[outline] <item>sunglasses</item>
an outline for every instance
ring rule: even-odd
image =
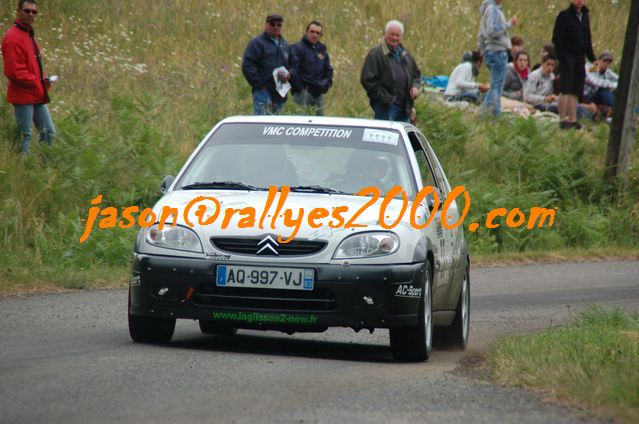
[[[269,25],[278,27],[282,27],[282,23],[278,21],[274,21],[276,22],[269,22]]]
[[[35,9],[21,9],[21,11],[27,14],[37,15],[38,13],[39,12]]]

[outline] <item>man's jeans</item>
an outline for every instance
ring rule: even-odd
[[[284,104],[286,100],[279,99],[274,99],[268,89],[253,90],[253,106],[255,115],[274,115],[278,114],[282,111]]]
[[[598,105],[603,105],[611,107],[614,107],[615,99],[615,94],[609,90],[600,88],[591,96],[591,101]]]
[[[323,95],[320,94],[319,96],[315,97],[309,93],[307,89],[303,89],[303,90],[294,94],[293,96],[295,103],[306,108],[309,115],[314,114],[317,116],[324,116],[324,100]]]
[[[39,134],[39,141],[48,144],[52,144],[56,134],[54,126],[46,104],[23,104],[19,105],[14,105],[14,112],[17,124],[18,131],[21,136],[21,146],[23,154],[28,155],[30,143],[32,139],[32,126],[34,122]]]
[[[380,120],[401,121],[405,122],[409,122],[409,117],[404,107],[399,106],[395,104],[387,105],[382,105],[375,102],[372,106],[375,114],[374,119]]]
[[[461,101],[465,101],[476,104],[479,104],[481,95],[479,89],[474,89],[472,90],[464,91],[454,96],[449,96],[447,100],[452,102]]]
[[[484,61],[490,72],[490,88],[485,97],[482,109],[485,112],[489,112],[496,116],[499,116],[501,112],[501,96],[502,94],[508,56],[506,51],[487,51],[484,57]]]

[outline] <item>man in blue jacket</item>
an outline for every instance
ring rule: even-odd
[[[323,116],[324,100],[323,95],[328,91],[332,84],[333,72],[326,46],[319,41],[322,35],[323,28],[321,23],[317,21],[313,21],[307,25],[305,34],[300,41],[292,46],[298,61],[297,74],[297,81],[295,81],[294,94],[294,98],[295,102],[315,112],[317,116]]]
[[[280,113],[287,99],[285,93],[283,96],[278,93],[273,75],[273,71],[277,68],[283,67],[282,71],[278,72],[277,77],[280,83],[284,84],[291,80],[295,81],[296,65],[296,58],[291,47],[281,35],[281,30],[283,19],[279,14],[267,15],[264,33],[250,40],[244,54],[242,64],[242,71],[246,79],[252,88],[254,112],[256,115],[275,114]]]

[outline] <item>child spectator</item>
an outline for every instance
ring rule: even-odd
[[[540,55],[540,57],[541,61],[533,66],[532,69],[533,71],[538,69],[540,68],[544,58],[547,56],[557,57],[556,51],[553,44],[549,43],[551,44],[545,44],[542,48]],[[557,65],[556,68],[557,70]]]
[[[524,50],[524,40],[522,37],[516,36],[512,36],[511,39],[511,48],[508,52],[508,62],[511,63],[515,60],[516,60],[516,57],[519,52]]]
[[[504,88],[503,95],[508,98],[515,100],[522,101],[523,99],[523,86],[529,75],[529,62],[530,62],[528,53],[524,51],[520,51],[516,56],[514,62],[507,65],[505,78],[504,81]]]
[[[556,97],[553,93],[553,85],[555,77],[553,73],[557,60],[552,56],[545,57],[541,67],[535,71],[531,72],[524,86],[524,101],[532,105],[538,110],[545,111],[558,112]]]
[[[483,59],[479,51],[474,51],[470,54],[465,54],[462,63],[456,66],[451,75],[444,94],[449,101],[466,101],[477,104],[480,102],[480,93],[484,93],[488,91],[489,85],[475,82],[475,79],[478,74],[483,62]]]

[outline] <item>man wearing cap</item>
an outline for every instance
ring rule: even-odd
[[[51,81],[44,75],[41,52],[38,44],[35,39],[33,27],[38,10],[36,0],[19,0],[17,4],[16,19],[12,27],[8,30],[3,39],[1,48],[4,62],[4,73],[8,80],[7,101],[13,105],[18,131],[21,135],[21,150],[24,155],[29,155],[29,148],[32,137],[32,126],[34,122],[38,130],[40,141],[50,145],[54,141],[55,131],[47,106],[49,101],[48,92]]]
[[[396,20],[391,20],[386,25],[384,38],[381,43],[371,49],[367,55],[361,72],[360,81],[368,95],[375,119],[402,121],[408,122],[413,108],[414,100],[420,93],[421,73],[414,59],[408,52],[401,43],[404,30],[403,24]]]
[[[586,79],[584,91],[584,96],[597,105],[602,105],[610,107],[614,107],[615,97],[614,92],[617,88],[619,77],[609,68],[614,59],[610,52],[606,51],[598,55],[598,60],[591,66],[586,66]]]
[[[267,15],[264,33],[250,40],[243,56],[242,71],[246,79],[252,88],[254,113],[257,115],[274,114],[280,113],[287,99],[286,94],[282,95],[277,92],[273,72],[277,68],[284,68],[277,75],[278,80],[283,84],[295,78],[297,60],[292,48],[281,35],[281,28],[284,20],[279,14]]]
[[[560,129],[566,129],[575,128],[580,129],[581,125],[577,120],[577,113],[578,97],[583,94],[585,79],[585,55],[592,63],[596,60],[592,45],[589,15],[589,11],[586,5],[586,0],[571,0],[570,6],[558,14],[554,25],[552,41],[555,47],[559,61],[560,85],[559,113],[560,117]]]

